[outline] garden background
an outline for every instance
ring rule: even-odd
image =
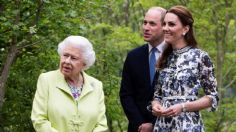
[[[58,43],[66,37],[70,35],[81,35],[87,38],[93,43],[97,59],[95,65],[90,68],[87,72],[103,82],[105,94],[106,112],[110,132],[124,132],[127,128],[127,120],[120,105],[119,94],[122,67],[128,51],[144,43],[142,38],[141,27],[144,14],[147,9],[152,6],[161,6],[167,9],[174,5],[185,5],[191,10],[195,21],[194,26],[196,35],[200,48],[208,52],[212,59],[216,68],[215,73],[218,83],[218,88],[220,96],[220,102],[218,112],[212,112],[202,111],[202,113],[207,132],[227,132],[236,131],[236,58],[236,0],[0,0],[0,132],[34,132],[30,118],[32,102],[36,88],[37,79],[40,73],[56,69],[58,68],[59,58],[56,51]]]

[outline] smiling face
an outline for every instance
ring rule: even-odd
[[[165,42],[171,44],[174,49],[177,48],[181,48],[187,45],[185,38],[184,40],[184,35],[188,32],[189,28],[189,26],[183,26],[183,25],[177,15],[176,15],[172,13],[167,13],[164,19],[163,25],[164,37]]]
[[[63,75],[67,78],[74,78],[78,77],[80,73],[83,69],[85,65],[81,55],[80,49],[77,48],[71,45],[67,45],[63,50],[60,56],[60,70]]]
[[[143,36],[145,41],[150,43],[150,44],[154,46],[162,42],[163,40],[163,34],[161,18],[161,12],[153,9],[147,12],[143,21],[143,27],[142,25],[143,32]]]

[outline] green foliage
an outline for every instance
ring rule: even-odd
[[[139,34],[132,32],[130,28],[125,27],[121,27],[117,26],[115,27],[108,24],[101,23],[94,26],[88,33],[91,39],[94,46],[96,52],[96,56],[97,60],[95,66],[87,71],[91,74],[96,77],[103,82],[105,94],[106,95],[105,102],[106,102],[108,122],[109,122],[111,127],[115,130],[120,130],[121,131],[126,129],[127,121],[124,116],[124,114],[119,101],[119,92],[121,77],[121,73],[123,65],[124,60],[128,51],[133,48],[142,43],[142,38],[141,40]]]
[[[236,7],[236,1],[232,0],[205,1],[205,0],[196,1],[192,0],[171,0],[167,1],[161,0],[150,0],[146,1],[128,0],[92,0],[88,1],[84,0],[77,0],[73,1],[63,0],[39,0],[35,1],[23,0],[18,3],[15,1],[5,1],[1,0],[0,5],[0,66],[2,67],[5,61],[9,48],[13,43],[14,37],[20,52],[10,70],[11,71],[7,82],[5,100],[3,109],[0,113],[3,119],[0,123],[0,131],[4,131],[8,132],[13,131],[33,131],[32,124],[30,120],[31,106],[35,91],[36,83],[39,74],[46,71],[57,69],[59,61],[56,51],[58,43],[66,37],[70,35],[81,35],[86,37],[93,43],[96,54],[96,63],[87,71],[90,75],[94,76],[103,82],[109,127],[111,131],[125,131],[127,128],[127,120],[120,105],[119,96],[119,92],[123,63],[126,57],[127,52],[133,48],[143,44],[142,37],[140,33],[141,24],[145,10],[152,6],[160,6],[168,8],[174,5],[185,5],[193,12],[195,32],[194,31],[200,47],[209,53],[216,67],[216,74],[222,73],[222,82],[219,86],[219,90],[224,94],[220,100],[219,110],[216,112],[210,112],[203,111],[202,114],[207,131],[236,131],[235,122],[236,116],[236,101],[234,98],[236,94],[236,69],[235,65],[236,49],[235,45],[236,37],[235,23]],[[217,56],[223,57],[222,69],[219,69],[219,60]],[[21,14],[18,20],[18,23],[16,19],[17,14]],[[224,51],[219,56],[220,51]],[[222,48],[217,47],[222,45]]]
[[[224,102],[224,104],[220,104],[219,107],[219,109],[215,112],[211,112],[203,111],[202,114],[205,126],[206,126],[206,130],[207,132],[220,131],[224,132],[227,131],[231,132],[236,130],[235,127],[235,121],[234,123],[236,112],[235,110],[236,106],[236,99],[225,98],[223,102]],[[219,116],[220,115],[222,116]]]
[[[48,70],[56,69],[58,66],[58,55],[54,53],[56,52],[53,50],[47,50],[44,48],[39,48],[38,51],[40,53],[35,53],[33,54],[29,52],[25,53],[22,57],[18,58],[11,70],[12,71],[9,78],[8,83],[8,88],[6,92],[4,107],[2,115],[3,115],[4,121],[2,125],[4,131],[29,131],[29,132],[33,131],[32,124],[30,118],[29,119],[31,112],[33,99],[36,88],[36,82],[39,74]],[[50,56],[47,55],[50,54]]]

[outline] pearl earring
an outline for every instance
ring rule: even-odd
[[[185,32],[181,34],[183,35],[184,37],[186,33]]]

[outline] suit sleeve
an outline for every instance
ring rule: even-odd
[[[108,131],[107,121],[105,113],[106,112],[104,100],[104,95],[102,83],[99,84],[101,84],[100,87],[101,85],[100,89],[99,104],[100,111],[98,116],[98,120],[95,128],[93,131],[94,132],[104,132]]]
[[[37,132],[57,132],[57,130],[52,127],[50,121],[48,120],[47,109],[48,91],[48,84],[46,79],[43,75],[45,74],[41,74],[39,77],[37,84],[37,88],[33,102],[32,112],[31,114],[31,118],[34,128],[36,131]]]
[[[138,128],[144,121],[142,115],[137,107],[136,103],[134,99],[134,89],[132,84],[134,83],[132,79],[131,78],[132,75],[131,74],[132,67],[130,65],[130,60],[129,55],[128,55],[124,64],[122,75],[122,78],[120,92],[120,100],[124,111],[128,119],[132,126],[134,126],[137,131],[138,129]]]

